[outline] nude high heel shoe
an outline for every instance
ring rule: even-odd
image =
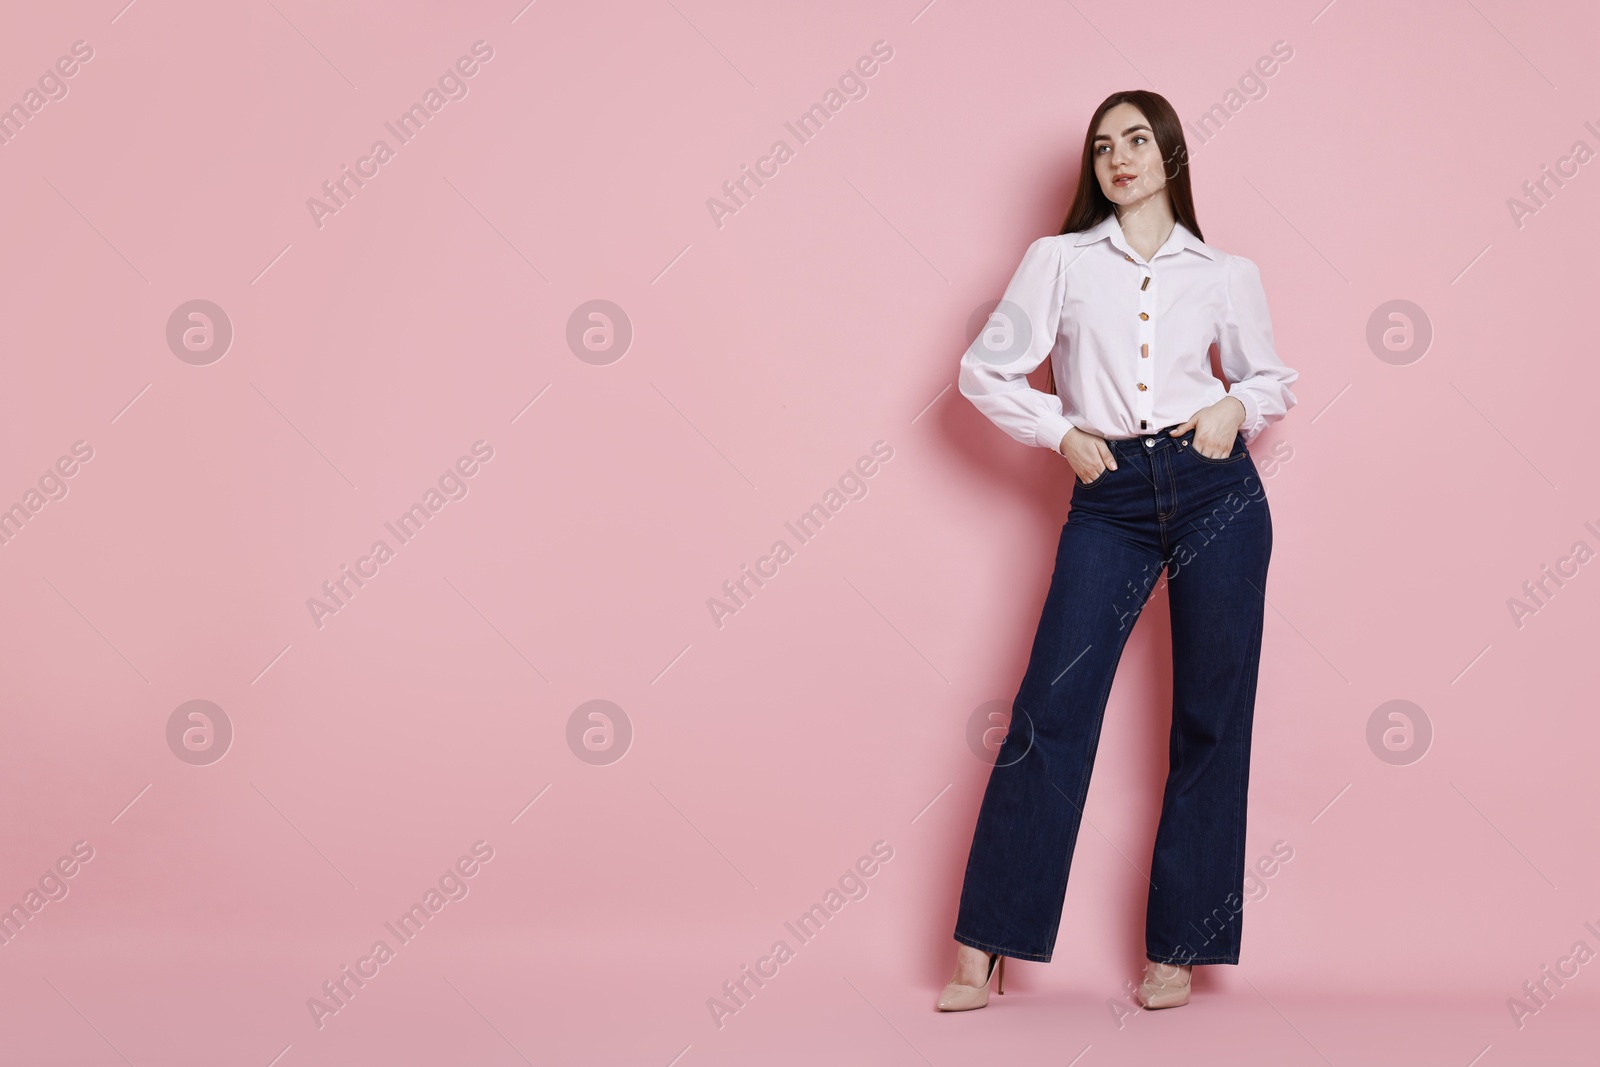
[[[983,986],[973,986],[952,982],[946,987],[937,1004],[939,1011],[962,1011],[986,1007],[989,997],[989,986],[992,981],[995,985],[997,994],[1003,995],[1004,956],[994,952],[990,956],[989,973]]]
[[[1161,963],[1147,960],[1145,974],[1136,992],[1137,999],[1146,1009],[1157,1009],[1187,1004],[1189,1000],[1192,966]]]

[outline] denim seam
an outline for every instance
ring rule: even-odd
[[[1152,476],[1143,474],[1145,473],[1136,464],[1135,469],[1141,473],[1152,486],[1154,485],[1154,480]],[[1123,459],[1134,463],[1134,456],[1139,456],[1142,458],[1148,458],[1139,453],[1134,453],[1133,456],[1119,457],[1119,459]]]
[[[982,942],[957,932],[954,936],[957,941],[963,944],[989,952],[996,952],[1003,956],[1011,958],[1026,959],[1038,962],[1049,962],[1049,954],[1042,955],[1014,950],[1007,948]]]
[[[1171,546],[1168,539],[1168,521],[1176,513],[1178,506],[1176,480],[1173,476],[1168,449],[1161,449],[1161,467],[1168,487],[1172,495],[1172,504],[1170,509],[1163,514],[1158,507],[1156,514],[1157,527],[1160,537],[1162,558],[1164,562],[1171,557]],[[1152,480],[1158,505],[1159,505],[1160,486]]]
[[[1242,916],[1244,902],[1242,896],[1240,908],[1228,925],[1232,932],[1225,941],[1232,949],[1232,953],[1216,956],[1156,960],[1165,963],[1179,962],[1192,963],[1226,963],[1237,964],[1242,945]],[[1243,817],[1246,812],[1245,788],[1235,788],[1235,808],[1232,821],[1232,856],[1239,857],[1238,863],[1243,863]],[[1243,707],[1244,701],[1254,702],[1259,666],[1259,660],[1255,676],[1244,678],[1241,690],[1234,694],[1237,706]],[[1258,649],[1264,632],[1264,605],[1263,610],[1257,613],[1252,625],[1252,637]],[[1251,732],[1243,728],[1242,721],[1236,721],[1235,735],[1243,741],[1248,741]],[[1248,758],[1240,759],[1237,775],[1241,779],[1248,773],[1249,765]],[[1174,733],[1181,747],[1183,740],[1175,725]],[[1147,941],[1147,957],[1154,959],[1149,953]]]
[[[1242,866],[1244,854],[1244,829],[1242,825],[1247,814],[1246,799],[1246,783],[1249,769],[1248,742],[1252,730],[1246,730],[1241,722],[1238,728],[1239,744],[1242,749],[1238,775],[1240,786],[1235,789],[1236,807],[1233,823],[1234,829],[1234,854]],[[1240,908],[1233,925],[1233,934],[1229,942],[1236,958],[1242,947],[1242,920],[1245,901],[1241,898]],[[1257,656],[1258,663],[1255,677],[1246,679],[1240,704],[1242,708],[1247,701],[1253,710],[1259,667],[1259,652]],[[1264,629],[1264,604],[1262,612],[1258,613],[1255,625],[1253,639],[1259,649]]]
[[[1147,951],[1147,956],[1152,962],[1181,965],[1206,964],[1238,964],[1238,957],[1223,955],[1204,957],[1193,957],[1168,954],[1152,954]]]
[[[1243,840],[1244,832],[1241,824],[1246,811],[1246,801],[1244,788],[1235,788],[1235,810],[1232,821],[1233,835],[1233,847],[1231,855],[1238,858],[1239,863],[1243,863]],[[1242,948],[1242,915],[1245,902],[1241,896],[1240,908],[1228,925],[1232,931],[1226,941],[1233,951],[1230,957],[1218,957],[1216,961],[1196,959],[1196,962],[1237,962],[1238,955]],[[1245,699],[1254,700],[1254,681],[1247,678],[1244,682],[1243,692],[1235,695],[1241,708]],[[1242,778],[1248,773],[1248,760],[1241,760],[1235,777]],[[1255,640],[1259,641],[1263,627],[1259,622],[1252,627]],[[1247,734],[1241,724],[1236,726],[1236,733],[1242,740]]]

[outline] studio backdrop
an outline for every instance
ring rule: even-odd
[[[0,558],[0,1065],[1151,1063],[1578,1063],[1592,1060],[1600,971],[1600,862],[1595,858],[1600,517],[1593,398],[1600,22],[1592,5],[938,2],[89,0],[5,7],[0,39]],[[1028,660],[1074,487],[1067,459],[1002,434],[957,389],[957,367],[1033,241],[1062,231],[1093,109],[1114,90],[1159,91],[1177,109],[1206,242],[1256,263],[1298,404],[1248,445],[1274,522],[1250,772],[1245,892],[1217,922],[1243,924],[1240,965],[1199,967],[1184,1010],[1144,1013],[1134,1001],[1174,686],[1166,578],[1156,582],[1111,687],[1052,962],[1011,960],[1004,993],[977,1014],[937,1014],[976,814]]]

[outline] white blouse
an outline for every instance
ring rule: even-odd
[[[1180,222],[1148,263],[1131,249],[1114,212],[1088,231],[1041,237],[1030,245],[994,313],[960,360],[958,390],[1001,429],[1022,443],[1057,450],[1067,430],[1076,425],[1108,438],[1133,438],[1181,422],[1227,395],[1238,397],[1247,413],[1240,429],[1247,443],[1297,402],[1289,387],[1299,376],[1276,355],[1266,299],[1257,266],[1249,259],[1208,247]],[[1032,389],[1025,376],[1051,357],[1057,394]],[[1228,388],[1211,373],[1209,347],[1218,342],[1222,370],[1235,383]]]

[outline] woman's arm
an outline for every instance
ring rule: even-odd
[[[1286,366],[1276,354],[1266,297],[1257,265],[1243,256],[1230,256],[1225,264],[1227,306],[1218,341],[1222,370],[1234,384],[1226,392],[1244,406],[1246,414],[1240,429],[1247,443],[1269,425],[1281,418],[1298,400],[1288,387],[1298,379],[1298,372]]]
[[[1058,451],[1063,438],[1073,425],[1064,416],[1060,396],[1031,388],[1025,377],[1047,358],[1055,345],[1064,298],[1066,272],[1061,240],[1049,236],[1036,239],[1025,253],[999,304],[984,328],[961,357],[957,388],[987,417],[1011,437],[1025,444]]]

